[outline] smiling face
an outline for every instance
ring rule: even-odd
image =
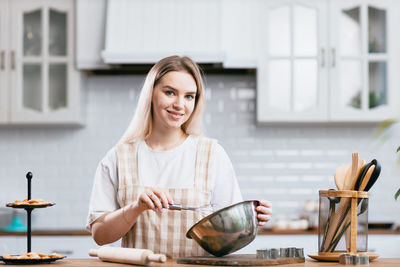
[[[184,71],[171,71],[164,75],[159,82],[154,88],[152,98],[153,124],[154,130],[160,127],[164,129],[180,129],[182,125],[190,118],[195,106],[195,100],[197,89],[196,82],[190,74]]]

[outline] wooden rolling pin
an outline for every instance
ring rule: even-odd
[[[151,250],[145,249],[126,248],[110,247],[102,247],[99,249],[89,249],[89,255],[94,257],[98,256],[100,260],[105,261],[122,263],[126,263],[140,265],[148,265],[152,262],[160,262],[162,263],[166,261],[166,256],[163,254],[154,254]]]

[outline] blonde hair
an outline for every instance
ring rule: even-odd
[[[202,115],[205,105],[204,88],[200,68],[193,60],[185,56],[171,56],[160,60],[152,67],[147,75],[141,91],[135,113],[127,129],[121,138],[118,143],[128,143],[137,140],[145,140],[152,134],[152,106],[151,104],[154,87],[159,83],[163,76],[172,71],[184,71],[190,74],[195,81],[197,87],[197,91],[195,99],[195,106],[193,112],[189,118],[181,127],[186,134],[198,135],[202,135]]]

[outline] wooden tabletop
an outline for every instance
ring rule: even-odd
[[[49,267],[66,266],[89,267],[103,267],[108,266],[112,267],[133,266],[135,265],[106,262],[103,262],[97,259],[65,259],[49,264],[40,264],[34,266],[44,266]],[[306,260],[306,262],[304,263],[280,265],[278,266],[299,267],[335,267],[346,266],[340,264],[336,262],[320,262],[312,260]],[[374,261],[370,262],[369,267],[396,267],[400,266],[400,258],[387,258],[385,259],[378,259]],[[174,267],[186,267],[207,266],[211,265],[192,265],[178,264],[173,260],[169,260],[165,263],[152,263],[151,266],[156,267],[165,267],[169,266]],[[19,265],[12,265],[15,266],[21,266]]]
[[[36,230],[32,231],[32,236],[90,236],[90,233],[83,229],[43,229],[41,230]],[[259,229],[258,235],[317,235],[318,233],[317,229],[305,230],[276,229]],[[380,229],[369,229],[368,234],[371,235],[400,235],[400,230]],[[26,236],[26,232],[9,232],[0,230],[0,236]]]

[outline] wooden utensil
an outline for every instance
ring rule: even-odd
[[[369,163],[364,165],[358,177],[355,185],[354,188],[355,191],[360,191],[360,186],[369,168],[373,165],[375,165],[373,161],[372,161]]]
[[[343,217],[339,223],[336,231],[331,243],[328,248],[328,251],[333,251],[334,249],[337,245],[344,232],[347,229],[343,229],[347,226],[350,225],[350,212],[349,214],[350,207],[348,206],[346,211],[344,211]],[[364,189],[366,185],[370,179],[371,175],[375,168],[373,164],[368,170],[365,176],[362,180],[363,180],[358,191],[364,191]],[[347,242],[347,238],[346,241],[346,245],[348,245]]]
[[[355,186],[357,182],[358,177],[359,177],[362,170],[363,166],[367,165],[366,164],[365,160],[361,159],[358,158],[358,153],[354,153],[356,154],[355,163],[354,170],[353,167],[353,162],[352,165],[352,175],[350,179],[351,183],[349,181],[348,187],[345,189],[342,190],[354,190]]]
[[[350,169],[351,165],[342,165],[344,166],[340,166],[335,169],[334,178],[335,183],[338,190],[343,190],[345,180],[346,176],[346,174]]]
[[[375,166],[375,168],[371,176],[371,177],[368,182],[364,189],[364,191],[369,191],[374,184],[377,180],[379,176],[381,171],[381,167],[380,163],[376,160],[375,159],[371,162],[374,162]]]
[[[324,243],[326,238],[327,232],[329,228],[331,221],[331,217],[332,219],[335,213],[335,208],[337,203],[339,203],[340,199],[339,197],[328,197],[329,203],[329,211],[326,225],[325,226],[324,234],[323,235],[323,239],[322,243]]]
[[[370,180],[371,176],[374,171],[376,166],[374,165],[372,165],[368,170],[364,178],[363,179],[359,188],[359,191],[364,191],[364,189],[365,189],[367,185]]]
[[[344,227],[340,230],[339,231],[336,238],[332,241],[332,245],[330,246],[336,247],[340,239],[344,232],[346,235],[346,245],[347,251],[350,251],[350,238],[347,234],[348,232],[350,235],[349,226],[351,225],[351,221],[349,220],[348,219],[346,223],[343,223]],[[362,214],[367,210],[368,206],[368,202],[364,200],[363,199],[360,210],[357,214],[357,218],[360,214]],[[349,243],[347,243],[348,241]]]
[[[339,191],[340,190],[345,190],[345,181],[353,179],[351,176],[352,169],[352,165],[345,165],[343,166],[339,166],[335,171],[334,177],[335,183]],[[361,171],[366,164],[365,160],[362,159],[358,159],[356,176],[359,177]]]
[[[162,254],[154,254],[151,250],[145,249],[126,248],[110,247],[102,247],[99,249],[89,249],[89,255],[94,257],[98,256],[100,260],[105,261],[122,263],[126,263],[140,265],[148,265],[152,262],[160,262],[162,263],[166,261],[166,256]]]
[[[381,170],[381,166],[379,162],[374,158],[372,161],[364,166],[357,180],[354,190],[359,191],[369,191],[370,189],[376,181],[379,176]],[[330,247],[335,247],[339,241],[344,231],[349,227],[350,223],[350,218],[348,212],[349,208],[345,213],[346,217],[340,225],[336,234],[335,238],[334,238]],[[365,212],[367,206],[363,205],[366,207],[360,209],[359,215]],[[348,245],[347,242],[347,235],[346,238],[346,245]],[[347,229],[346,235],[349,231]],[[358,204],[361,201],[359,200]],[[363,202],[363,204],[365,203],[367,202]]]
[[[366,163],[363,159],[362,162],[363,166],[361,168],[358,172],[357,179],[356,179],[354,187],[353,186],[352,190],[358,191],[361,183],[369,168],[373,163],[374,162],[371,162],[367,164]],[[350,247],[350,230],[348,229],[349,230],[345,230],[345,241],[347,250],[349,251]],[[348,215],[348,212],[350,208],[349,206],[347,210],[345,213],[347,217],[345,219],[346,222],[351,219],[350,218]],[[342,236],[343,232],[339,235]],[[336,247],[337,243],[335,246]]]
[[[342,198],[335,213],[333,217],[330,217],[329,228],[326,234],[324,241],[321,245],[321,251],[328,251],[328,248],[330,248],[337,229],[339,226],[339,224],[343,219],[345,215],[345,212],[350,203],[348,198]],[[343,190],[352,190],[356,182],[356,179],[360,172],[363,164],[363,162],[359,160],[358,153],[352,153],[352,159],[351,172],[346,172],[346,177],[344,183]]]

